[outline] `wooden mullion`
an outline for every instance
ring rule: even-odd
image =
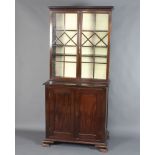
[[[94,60],[93,65],[93,77],[94,79],[95,69],[95,47],[93,47],[93,62]],[[96,13],[94,14],[95,18],[94,21],[95,19],[95,27],[94,25],[96,31]]]
[[[77,30],[78,32],[77,39],[78,37],[77,42],[77,79],[80,79],[81,77],[81,45],[82,31],[82,14],[79,10],[78,13],[78,23],[77,21],[78,25],[77,24],[78,28],[78,30]]]
[[[110,39],[111,35],[112,23],[112,14],[110,11],[109,15],[108,26],[108,47],[107,51],[108,49],[107,54],[107,60],[106,73],[106,80],[109,80],[109,68],[110,54]]]
[[[56,14],[52,12],[50,12],[50,33],[52,32],[52,37],[51,34],[50,35],[50,78],[51,80],[54,75],[55,77],[55,60],[53,60],[53,56],[51,55],[54,55],[56,52],[56,46],[54,49],[52,45],[53,40],[55,40],[56,36],[56,32],[54,28],[56,27]]]
[[[64,48],[64,56],[63,69],[63,77],[65,77],[65,46]],[[65,31],[65,12],[64,14],[64,31]],[[65,32],[64,32],[64,33],[65,33]]]

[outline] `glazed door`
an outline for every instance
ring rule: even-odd
[[[104,80],[108,79],[108,66],[109,60],[108,62],[109,52],[109,36],[110,38],[109,32],[110,28],[109,21],[109,14],[104,12],[96,12],[92,13],[88,12],[84,12],[82,13],[81,34],[81,78],[90,79],[99,79]]]
[[[68,88],[64,88],[60,87],[61,88],[56,88],[52,89],[51,93],[52,97],[51,96],[52,101],[50,105],[51,105],[51,108],[49,108],[54,110],[52,111],[51,109],[50,113],[51,119],[50,117],[51,133],[51,138],[66,139],[70,139],[73,137],[74,127],[73,125],[74,121],[74,108],[73,95],[73,91],[70,91],[72,90]]]
[[[106,125],[106,88],[104,89],[99,90],[87,88],[83,88],[85,89],[80,89],[77,96],[78,100],[78,103],[76,103],[76,106],[78,118],[77,122],[78,124],[78,128],[77,135],[80,140],[95,141],[93,140],[100,141],[101,141],[105,139]]]

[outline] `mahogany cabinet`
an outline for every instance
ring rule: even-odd
[[[111,5],[106,7],[49,7],[50,17],[50,79],[44,83],[45,87],[46,136],[43,145],[46,146],[57,141],[64,142],[91,144],[95,145],[98,148],[103,151],[107,150],[107,142],[108,134],[107,127],[108,105],[109,72],[110,46],[111,18],[112,9]]]

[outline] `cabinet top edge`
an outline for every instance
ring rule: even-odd
[[[114,9],[114,6],[49,6],[47,7],[51,10],[60,9],[106,9],[110,10]]]
[[[74,86],[89,87],[107,87],[109,84],[109,82],[99,83],[90,83],[84,82],[80,83],[72,82],[65,82],[55,81],[49,80],[46,82],[42,84],[47,86],[52,85],[59,85],[70,86]]]

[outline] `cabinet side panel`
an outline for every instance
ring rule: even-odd
[[[45,105],[46,119],[46,138],[50,138],[48,137],[52,134],[54,125],[53,123],[54,115],[53,110],[54,112],[54,105],[52,99],[53,101],[53,97],[52,94],[53,96],[52,89],[50,87],[46,86],[45,89]]]
[[[48,131],[49,127],[49,112],[48,114],[49,106],[49,100],[48,96],[49,92],[48,87],[45,86],[45,113],[46,127],[46,138],[48,138],[49,134],[49,129]]]
[[[105,141],[106,139],[106,127],[107,123],[106,125],[107,119],[106,121],[107,117],[107,101],[106,88],[104,89],[97,94],[97,107],[96,122],[96,139],[101,139]]]

